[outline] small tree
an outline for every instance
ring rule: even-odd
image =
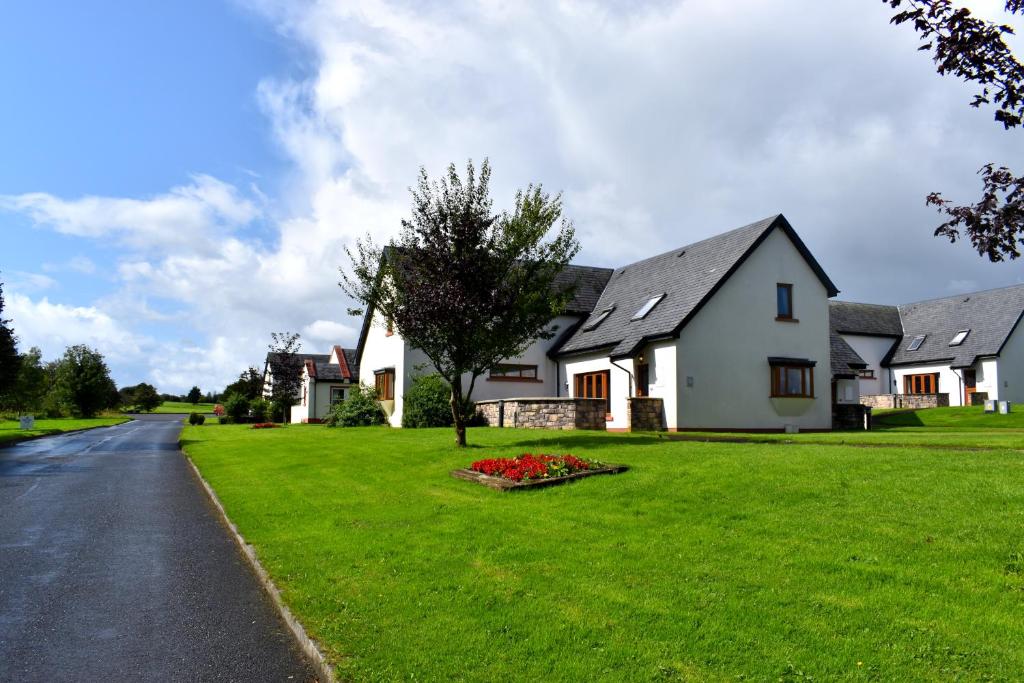
[[[239,422],[245,421],[248,417],[250,403],[247,398],[239,394],[233,394],[228,396],[224,405],[225,413],[232,421]]]
[[[17,383],[20,365],[20,358],[17,352],[17,339],[10,324],[11,320],[3,319],[4,304],[3,285],[0,281],[0,397],[8,396]]]
[[[447,427],[453,426],[453,419],[449,404],[451,388],[440,375],[434,374],[413,376],[411,385],[403,395],[402,428]]]
[[[485,159],[478,179],[472,162],[467,163],[466,180],[460,178],[453,164],[442,182],[431,182],[422,168],[417,189],[411,190],[413,203],[411,219],[402,221],[401,236],[386,247],[377,247],[369,237],[357,243],[355,255],[350,251],[352,274],[342,272],[344,291],[367,307],[367,313],[391,322],[409,345],[421,349],[451,388],[450,405],[458,446],[466,445],[464,404],[470,399],[477,378],[502,360],[520,355],[536,338],[549,339],[555,333],[549,326],[571,300],[575,286],[555,287],[555,280],[578,250],[572,225],[562,217],[561,196],[551,197],[536,185],[516,194],[513,212],[494,215],[489,194],[490,165]],[[552,241],[544,240],[556,223],[561,223]],[[468,389],[463,385],[463,376],[469,374]]]
[[[295,404],[301,388],[303,367],[303,362],[297,353],[301,347],[300,335],[296,333],[281,332],[283,333],[272,333],[272,342],[269,346],[269,353],[267,359],[268,367],[272,379],[271,394],[271,400],[276,406],[280,406],[283,413],[282,422],[288,422],[287,412],[289,407]]]
[[[3,407],[14,410],[19,414],[31,412],[38,412],[42,410],[44,399],[50,387],[50,379],[42,361],[40,348],[32,347],[29,351],[20,356],[17,378],[3,402]]]
[[[198,404],[202,398],[202,392],[198,386],[193,386],[187,395],[187,401],[193,405]]]
[[[135,408],[141,412],[150,412],[158,407],[161,403],[161,397],[152,385],[145,383],[141,383],[134,388],[133,397],[133,403]]]
[[[117,392],[104,359],[100,353],[84,345],[76,345],[67,348],[64,355],[57,365],[54,390],[62,403],[68,406],[73,413],[85,417],[92,417],[102,410],[112,405]]]
[[[243,396],[249,400],[262,396],[264,383],[263,373],[257,367],[251,366],[240,374],[239,379],[227,386],[222,394],[225,398],[228,394],[238,394]]]
[[[349,398],[334,405],[324,420],[325,425],[332,427],[351,427],[384,425],[388,424],[386,416],[377,398],[376,391],[373,387],[361,386],[353,388],[350,393]]]

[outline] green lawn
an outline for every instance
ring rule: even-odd
[[[128,421],[128,417],[101,417],[89,419],[63,418],[53,419],[36,419],[34,430],[21,430],[18,420],[0,420],[0,445],[18,441],[37,436],[52,435],[70,431],[115,425]]]
[[[189,414],[193,412],[208,414],[212,414],[215,404],[211,403],[203,403],[193,404],[186,402],[179,402],[165,401],[152,412],[160,414]]]
[[[1017,679],[1024,666],[1024,454],[1010,450],[960,451],[906,447],[858,448],[842,445],[673,442],[650,435],[474,429],[468,438],[478,447],[458,452],[449,430],[334,429],[315,427],[262,430],[216,425],[185,429],[183,443],[310,633],[321,643],[342,678],[358,680],[815,680]],[[448,477],[448,471],[478,458],[527,452],[566,452],[632,466],[629,472],[541,490],[504,494]],[[1000,446],[987,433],[977,432],[974,444]]]

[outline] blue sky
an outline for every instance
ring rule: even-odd
[[[0,113],[0,265],[9,311],[23,346],[38,345],[52,358],[69,343],[88,342],[104,351],[119,383],[149,381],[166,391],[219,388],[263,356],[271,330],[299,330],[309,352],[355,342],[356,326],[336,284],[345,246],[367,231],[382,239],[396,232],[419,165],[439,173],[448,162],[491,157],[497,206],[506,206],[515,188],[537,181],[563,193],[582,244],[579,263],[618,266],[778,212],[784,212],[843,292],[840,298],[894,303],[1022,282],[1020,264],[989,265],[964,245],[951,246],[930,236],[937,217],[922,201],[935,189],[961,201],[979,194],[975,170],[988,161],[1012,163],[1024,156],[1020,133],[1007,133],[991,121],[991,112],[969,108],[970,88],[937,76],[909,30],[890,27],[886,5],[853,0],[599,2],[445,3],[252,0],[171,3],[45,2],[10,4],[0,27],[0,82],[6,95]],[[994,17],[998,2],[970,3]]]

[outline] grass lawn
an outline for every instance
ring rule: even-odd
[[[100,417],[89,419],[65,418],[35,420],[35,430],[21,430],[18,420],[0,420],[0,444],[5,444],[20,441],[30,437],[59,434],[64,432],[115,425],[128,421],[128,417]]]
[[[310,633],[321,643],[342,678],[358,680],[800,680],[1017,679],[1024,665],[1024,454],[1010,450],[960,451],[909,447],[859,448],[842,445],[671,442],[651,435],[473,429],[468,439],[479,448],[455,450],[450,430],[331,429],[317,426],[269,430],[217,425],[185,429],[183,443]],[[448,471],[483,457],[530,451],[574,454],[632,466],[629,472],[541,490],[504,494],[449,477]],[[984,432],[976,432],[975,443],[999,446]]]
[[[165,401],[152,412],[160,414],[188,414],[195,412],[205,414],[212,414],[215,406],[213,403],[203,403],[193,404],[186,402],[179,402]]]

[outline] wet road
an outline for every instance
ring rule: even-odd
[[[313,674],[217,516],[177,447],[181,416],[148,416],[119,426],[42,439],[0,449],[0,681],[188,680],[297,681],[313,679]]]

